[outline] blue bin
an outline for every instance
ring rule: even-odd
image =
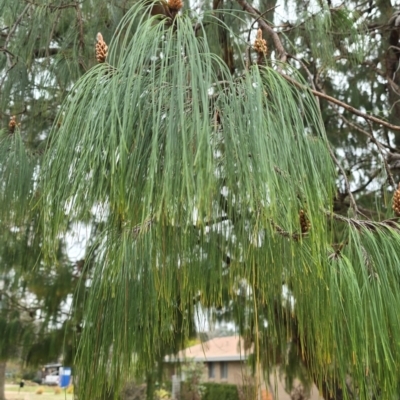
[[[59,386],[62,388],[65,388],[69,386],[71,381],[71,368],[67,367],[64,367],[60,368],[60,382]]]

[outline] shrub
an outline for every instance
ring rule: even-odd
[[[35,393],[38,395],[40,395],[44,393],[44,389],[41,387],[39,387],[36,391]]]
[[[245,400],[254,399],[258,398],[257,393],[257,389],[256,382],[254,377],[246,374],[242,376],[243,380],[242,385],[238,386],[238,391],[239,399],[241,400]]]
[[[228,384],[220,383],[222,384],[214,383],[203,383],[204,388],[204,392],[201,400],[239,400],[238,390],[236,385]]]
[[[32,369],[28,370],[24,370],[22,374],[22,379],[26,381],[33,380],[36,378],[37,378],[37,373],[36,369]]]
[[[186,376],[185,382],[182,382],[180,394],[180,400],[198,400],[203,399],[204,386],[201,381],[202,376],[204,371],[204,363],[197,363],[193,361],[187,361],[182,367],[182,371]]]
[[[158,389],[160,390],[156,390],[154,394],[155,395],[155,399],[160,400],[169,400],[171,397],[169,392],[163,389]]]
[[[73,385],[69,385],[66,391],[67,394],[73,394],[74,392],[74,387]]]
[[[58,395],[59,394],[62,392],[61,388],[57,386],[56,388],[55,386],[54,393],[54,394]]]
[[[123,400],[145,400],[146,398],[146,394],[147,386],[144,384],[140,384],[133,382],[129,382],[124,385],[124,386],[122,390],[120,398]]]

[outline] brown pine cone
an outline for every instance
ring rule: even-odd
[[[16,116],[14,115],[12,116],[11,117],[9,123],[9,131],[12,135],[15,131],[15,129],[17,125]]]
[[[304,234],[308,232],[310,230],[311,226],[310,222],[307,217],[307,216],[304,210],[300,210],[299,215],[300,225],[302,234]]]
[[[262,38],[262,30],[260,29],[258,29],[257,34],[257,36],[253,45],[254,50],[258,53],[263,55],[266,56],[268,48],[267,50],[267,47],[266,40]]]
[[[181,0],[168,0],[168,5],[171,10],[176,12],[180,10],[183,6],[183,1]]]
[[[96,53],[96,58],[99,63],[104,63],[108,53],[108,47],[106,43],[103,38],[102,34],[100,32],[97,34]]]
[[[400,184],[399,182],[398,187],[394,193],[392,203],[392,208],[394,212],[397,216],[400,216]]]

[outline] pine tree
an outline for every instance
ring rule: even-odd
[[[55,262],[49,263],[41,250],[42,240],[42,235],[35,231],[40,225],[37,220],[32,220],[24,224],[14,225],[8,231],[3,229],[0,252],[1,256],[0,279],[0,362],[5,366],[8,360],[19,360],[22,366],[41,367],[46,363],[58,359],[61,355],[66,365],[73,361],[76,346],[74,342],[79,333],[82,323],[79,296],[75,296],[75,304],[71,307],[71,302],[78,283],[83,277],[79,267],[82,261],[74,263],[67,259],[61,246]],[[5,367],[1,371],[0,398],[4,399],[4,379]]]
[[[398,109],[397,73],[398,17],[390,5],[350,1],[345,4],[295,2],[295,13],[282,18],[284,5],[273,1],[260,1],[258,10],[249,1],[203,1],[200,8],[188,1],[181,11],[181,2],[120,1],[76,4],[59,1],[10,5],[4,1],[2,49],[4,136],[17,138],[15,156],[9,157],[11,147],[4,146],[2,158],[2,203],[11,205],[1,217],[2,224],[39,206],[43,225],[43,252],[54,259],[60,235],[70,230],[71,221],[91,225],[95,220],[102,222],[96,237],[90,291],[85,302],[84,326],[78,352],[79,397],[98,398],[119,388],[130,373],[149,373],[166,350],[188,337],[195,308],[198,303],[210,310],[229,305],[242,335],[256,347],[256,362],[266,370],[272,364],[286,359],[288,340],[291,354],[326,397],[390,398],[397,393],[399,356],[397,307],[400,301],[397,288],[399,231],[397,213]],[[28,180],[39,191],[36,203],[24,183]],[[18,179],[11,179],[13,170],[18,171]]]

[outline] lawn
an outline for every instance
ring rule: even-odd
[[[73,398],[72,394],[66,394],[64,390],[59,394],[54,394],[55,387],[41,386],[26,386],[19,391],[19,385],[6,385],[5,390],[5,394],[6,400],[72,400]],[[43,389],[43,394],[36,394],[36,392],[39,387]]]

